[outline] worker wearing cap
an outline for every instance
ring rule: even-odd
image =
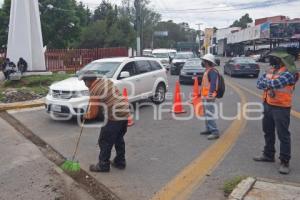
[[[215,101],[217,93],[217,89],[218,79],[219,74],[215,66],[217,66],[217,64],[214,55],[210,54],[207,54],[202,57],[202,65],[206,70],[204,74],[202,79],[201,90],[201,97],[204,103],[204,110],[206,129],[205,131],[200,133],[202,135],[208,135],[208,139],[211,140],[218,139],[219,137],[219,131],[216,123],[214,118],[215,112]]]
[[[257,88],[263,90],[263,97],[264,115],[262,123],[264,133],[265,143],[263,154],[257,157],[254,157],[254,160],[260,162],[275,162],[275,142],[276,138],[275,133],[275,129],[277,130],[277,134],[280,142],[280,157],[281,165],[279,171],[282,174],[289,174],[290,171],[289,166],[289,162],[291,158],[291,135],[289,131],[290,117],[293,93],[295,88],[296,80],[296,76],[294,62],[292,56],[285,51],[274,51],[269,55],[271,68],[258,79]]]
[[[99,162],[95,165],[90,165],[90,171],[95,172],[110,172],[110,160],[112,148],[114,145],[116,152],[116,156],[111,164],[118,169],[125,169],[126,165],[125,154],[125,145],[124,136],[127,131],[127,127],[129,114],[129,107],[128,102],[122,95],[112,81],[104,77],[100,77],[96,74],[92,72],[86,72],[78,78],[83,80],[88,88],[90,92],[90,96],[89,109],[85,115],[85,119],[94,119],[101,115],[102,115],[108,119],[104,127],[101,128],[100,134],[98,142],[100,147]]]

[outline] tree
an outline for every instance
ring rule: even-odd
[[[5,0],[2,6],[2,8],[0,8],[0,48],[2,47],[6,47],[8,38],[8,31],[9,21],[10,7],[11,1],[9,0]]]
[[[246,14],[239,19],[240,20],[235,20],[231,26],[229,27],[241,27],[243,29],[247,28],[247,24],[250,23],[254,22],[253,21],[252,17],[251,19],[250,17],[248,13]]]
[[[58,0],[60,1],[52,0],[39,0],[40,4],[41,20],[42,28],[44,43],[49,48],[67,48],[72,47],[72,43],[78,39],[80,35],[81,28],[81,24],[85,23],[83,19],[79,15],[77,11],[82,9],[77,8],[77,4],[75,0]]]

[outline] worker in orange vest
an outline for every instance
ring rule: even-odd
[[[262,123],[265,140],[265,147],[262,155],[254,157],[254,161],[261,162],[275,162],[275,142],[276,138],[275,133],[275,129],[277,130],[277,134],[280,141],[280,156],[281,164],[279,169],[279,173],[284,174],[290,174],[289,162],[291,158],[291,135],[289,131],[290,117],[293,93],[295,88],[296,80],[296,73],[289,71],[290,67],[287,61],[290,56],[287,52],[282,50],[280,51],[273,51],[270,55],[270,64],[272,67],[258,79],[257,88],[263,90],[263,97],[264,115]]]
[[[219,72],[215,68],[217,65],[215,58],[215,56],[211,54],[207,54],[202,57],[202,66],[207,69],[206,70],[204,74],[202,79],[201,90],[201,99],[203,100],[204,106],[204,112],[206,128],[206,131],[199,133],[202,135],[208,135],[208,140],[212,140],[220,138],[219,137],[219,131],[216,123],[214,118],[215,112],[215,101],[217,93],[217,88]]]

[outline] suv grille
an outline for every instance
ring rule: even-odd
[[[71,99],[72,97],[72,93],[71,91],[67,91],[53,90],[52,93],[53,98],[60,99]]]

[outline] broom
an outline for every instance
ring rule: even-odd
[[[67,172],[75,172],[75,173],[80,171],[80,164],[77,160],[76,162],[75,159],[78,149],[80,141],[83,131],[85,120],[85,118],[84,118],[82,123],[81,126],[80,134],[77,140],[77,141],[74,153],[73,152],[72,160],[67,160],[61,165],[61,169],[62,169]]]

